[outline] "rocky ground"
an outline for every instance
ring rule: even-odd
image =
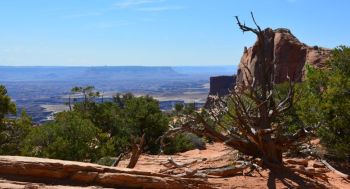
[[[225,178],[209,178],[209,182],[212,183],[218,184],[219,188],[337,188],[341,189],[350,188],[350,181],[348,181],[326,169],[324,165],[316,160],[298,159],[293,158],[291,159],[286,158],[287,164],[295,164],[301,166],[297,164],[304,164],[306,169],[312,169],[316,167],[315,169],[324,169],[327,171],[325,180],[319,179],[320,178],[307,179],[297,174],[285,173],[274,174],[267,170],[255,171],[248,175],[244,174],[250,170],[245,170],[233,176]],[[215,143],[213,144],[208,144],[206,150],[193,150],[175,155],[171,156],[174,161],[180,164],[197,161],[186,166],[187,169],[193,169],[191,170],[223,167],[229,164],[234,164],[238,157],[236,152],[220,143]],[[165,172],[169,169],[168,160],[169,156],[147,155],[142,155],[136,167],[136,169],[147,171],[160,172]],[[171,172],[175,174],[183,172],[185,168],[180,168],[176,169],[172,169]],[[125,160],[120,163],[120,166],[125,166],[129,162]]]
[[[233,165],[239,160],[236,152],[219,143],[213,144],[208,144],[206,150],[193,150],[183,153],[171,156],[171,159],[179,165],[187,165],[178,168],[169,162],[169,156],[161,155],[142,155],[134,171],[122,168],[127,165],[128,160],[121,161],[117,169],[91,164],[34,158],[4,156],[0,156],[0,188],[103,188],[100,186],[107,186],[116,187],[110,183],[124,184],[128,184],[132,183],[135,188],[139,187],[138,183],[149,183],[144,186],[149,187],[155,186],[155,188],[263,188],[350,188],[350,182],[330,171],[321,163],[316,160],[310,159],[290,159],[286,158],[286,164],[301,167],[308,170],[317,169],[326,170],[325,177],[304,178],[304,176],[290,172],[285,172],[273,173],[267,170],[261,170],[248,173],[250,169],[246,169],[226,178],[210,176],[206,182],[201,179],[194,183],[183,178],[179,178],[174,176],[167,176],[168,174],[175,175],[183,173],[189,170],[198,170],[222,167],[229,165]],[[173,184],[161,186],[165,181]],[[75,182],[80,180],[90,181],[92,182]],[[29,177],[28,174],[36,177]]]

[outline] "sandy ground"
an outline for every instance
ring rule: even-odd
[[[282,173],[274,174],[267,170],[263,170],[258,173],[255,170],[251,176],[245,176],[241,174],[227,178],[209,178],[209,182],[218,184],[219,188],[282,188],[329,188],[350,189],[350,182],[342,178],[331,172],[326,173],[328,181],[314,178],[313,179],[305,178],[299,175],[291,173]],[[175,155],[171,155],[175,162],[182,163],[191,162],[198,159],[197,163],[193,163],[185,168],[195,170],[196,169],[213,168],[226,166],[234,163],[237,156],[236,152],[232,150],[228,147],[220,143],[216,143],[212,144],[208,144],[206,150],[193,150]],[[141,170],[157,172],[163,172],[170,169],[166,167],[168,156],[162,155],[142,155],[140,158],[136,168]],[[123,167],[127,165],[128,161],[125,160],[120,162],[119,166]],[[174,173],[181,173],[181,170],[175,170]],[[313,164],[313,160],[309,160],[309,164]]]
[[[211,177],[207,180],[211,183],[214,184],[219,188],[245,188],[249,189],[252,188],[263,189],[267,188],[271,189],[298,188],[327,188],[350,189],[350,181],[344,179],[332,172],[326,172],[327,177],[323,180],[319,178],[306,178],[292,172],[285,172],[273,173],[268,170],[253,171],[251,175],[246,175],[248,170],[242,171],[244,172],[227,178],[219,178]],[[184,168],[169,169],[169,164],[168,160],[169,156],[165,155],[142,155],[139,160],[135,168],[139,170],[155,172],[160,172],[172,174],[184,173],[184,169],[196,170],[210,168],[216,168],[234,164],[238,156],[236,152],[222,144],[218,143],[208,144],[206,150],[193,150],[175,155],[171,156],[176,163],[184,163],[193,162]],[[51,186],[38,183],[30,183],[8,179],[0,178],[0,188],[50,188],[54,189],[61,188],[70,188],[74,189],[79,188],[100,188],[102,187],[90,186],[66,186],[55,185]],[[126,167],[128,160],[122,160],[117,167]],[[313,164],[315,160],[308,160],[308,164],[309,166]]]

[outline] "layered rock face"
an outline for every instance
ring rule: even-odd
[[[204,106],[206,108],[210,108],[213,102],[211,98],[209,97],[213,96],[217,96],[222,97],[228,95],[231,89],[233,89],[236,83],[236,76],[234,75],[232,76],[220,76],[210,77],[210,88],[208,97]]]
[[[287,29],[279,29],[273,30],[268,28],[263,31],[265,38],[265,56],[272,66],[275,74],[274,79],[274,83],[281,83],[287,81],[287,75],[290,77],[292,81],[301,82],[305,77],[305,63],[315,67],[322,67],[329,57],[331,52],[330,49],[322,48],[315,46],[311,47],[301,42]],[[246,84],[247,80],[252,80],[252,77],[256,77],[258,74],[256,70],[258,59],[257,53],[258,51],[257,41],[252,47],[244,49],[244,52],[240,62],[237,74],[237,84]],[[247,73],[245,68],[250,68],[251,74]]]

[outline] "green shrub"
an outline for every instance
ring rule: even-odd
[[[106,147],[102,150],[104,154],[108,154],[112,156],[118,156],[119,154],[129,150],[134,140],[145,134],[145,141],[144,152],[155,154],[159,152],[160,146],[158,140],[157,140],[168,128],[169,119],[167,115],[160,110],[159,103],[158,101],[149,96],[136,97],[129,93],[128,94],[122,95],[118,94],[114,97],[112,102],[106,102],[100,103],[94,102],[95,98],[90,99],[85,106],[89,108],[75,108],[78,107],[84,107],[84,102],[74,104],[74,112],[76,112],[83,117],[91,121],[93,124],[104,132],[108,134],[111,140],[107,146],[113,146],[115,152],[113,153]]]
[[[179,134],[174,137],[175,138],[168,139],[168,141],[166,141],[167,145],[166,146],[163,150],[164,150],[164,154],[174,154],[183,152],[197,148],[196,147],[196,143],[195,145],[194,141],[190,138],[194,136],[191,134]],[[204,145],[205,147],[205,144]]]
[[[308,125],[317,125],[319,128],[317,133],[321,140],[321,142],[327,149],[328,153],[334,157],[342,159],[350,157],[350,48],[342,46],[333,50],[332,55],[325,68],[321,70],[309,67],[307,71],[307,80],[304,87],[305,94],[298,106],[299,108],[298,113],[304,122]]]
[[[31,118],[27,116],[26,112],[23,110],[20,117],[17,119],[5,119],[5,121],[1,124],[0,125],[0,154],[3,155],[19,155],[22,147],[23,147],[23,143],[22,142],[31,130],[32,128],[32,122]]]
[[[109,166],[111,166],[116,160],[116,158],[115,157],[105,156],[107,157],[103,157],[99,159],[96,163],[100,165]]]
[[[77,113],[71,112],[63,112],[58,115],[54,121],[35,128],[27,135],[23,142],[24,146],[22,150],[22,155],[68,160],[81,161],[93,161],[98,158],[101,145],[99,138],[101,134],[101,130],[94,126],[89,120],[81,118]]]

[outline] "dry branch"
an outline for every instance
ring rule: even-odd
[[[207,158],[200,159],[202,160],[197,159],[193,160],[183,163],[179,163],[175,161],[172,157],[168,157],[168,161],[169,163],[177,168],[182,168],[187,166],[198,162],[205,161],[206,159]]]
[[[235,166],[230,166],[219,168],[209,169],[205,169],[198,172],[204,173],[208,175],[222,177],[226,177],[233,176],[239,173],[243,173],[243,170],[247,168],[249,166],[245,165],[241,165],[237,167]]]
[[[141,138],[140,144],[137,144],[135,143],[132,148],[132,153],[129,164],[128,164],[127,168],[133,168],[135,167],[142,152],[143,147],[145,142],[145,134],[143,134]]]
[[[329,169],[338,175],[344,178],[345,179],[350,179],[350,175],[345,174],[337,170],[333,167],[326,161],[325,160],[321,160],[322,163]]]
[[[198,171],[198,170],[185,169],[185,172],[180,174],[175,175],[176,177],[191,178],[207,178],[207,174],[199,172]]]
[[[218,168],[213,168],[196,170],[186,169],[184,173],[178,174],[174,176],[180,177],[189,178],[205,178],[209,176],[216,177],[229,177],[234,176],[238,174],[243,174],[243,170],[244,170],[250,166],[248,165],[241,165],[237,167],[235,166],[229,166]]]
[[[305,167],[300,166],[302,167],[290,168],[288,168],[292,171],[297,173],[302,174],[308,177],[317,177],[323,180],[327,181],[328,176],[324,174],[324,171],[322,170],[319,171],[319,170],[312,169],[312,170],[305,169]]]
[[[252,32],[258,37],[257,41],[252,48],[253,53],[250,64],[255,67],[244,65],[240,67],[243,74],[243,82],[238,85],[225,97],[213,97],[213,105],[208,109],[204,109],[201,113],[195,112],[189,115],[184,115],[180,120],[178,127],[173,127],[167,134],[172,135],[177,132],[191,132],[199,136],[204,136],[216,142],[222,142],[246,155],[260,158],[266,166],[273,164],[280,167],[283,166],[282,153],[294,147],[297,142],[309,135],[308,130],[303,129],[291,136],[287,136],[282,133],[283,123],[281,119],[289,109],[293,106],[294,96],[294,85],[288,76],[289,84],[288,92],[284,98],[277,98],[275,94],[276,90],[275,75],[274,70],[275,62],[273,49],[274,43],[274,33],[270,28],[261,30],[255,19],[253,14],[250,14],[254,23],[254,27],[249,27],[244,24],[236,17],[237,24],[243,32]],[[225,115],[229,119],[223,119]]]
[[[112,164],[111,166],[113,167],[117,167],[119,163],[124,155],[124,153],[121,153]]]

